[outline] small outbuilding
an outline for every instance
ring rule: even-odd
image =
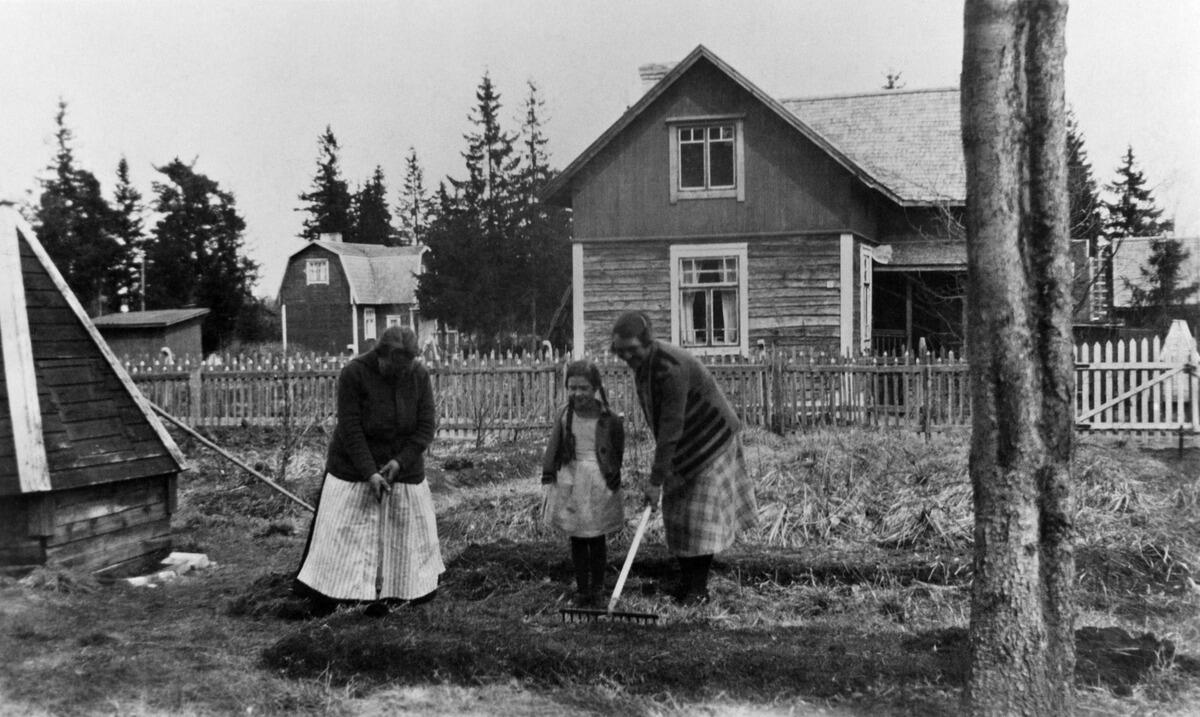
[[[48,565],[98,570],[150,557],[171,547],[170,519],[176,505],[176,477],[184,468],[184,457],[81,306],[28,225],[10,205],[0,204],[0,413],[0,571]]]
[[[187,308],[114,313],[91,319],[116,356],[158,356],[162,354],[180,357],[189,355],[198,357],[202,356],[201,335],[201,324],[211,310],[204,308]]]

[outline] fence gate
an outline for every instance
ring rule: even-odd
[[[1172,351],[1170,334],[1165,342],[1143,340],[1078,346],[1076,352],[1076,395],[1075,418],[1077,429],[1102,430],[1189,434],[1200,432],[1200,375],[1198,375],[1194,340],[1190,344],[1190,351]]]

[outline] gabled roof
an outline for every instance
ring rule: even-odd
[[[428,247],[422,246],[407,246],[391,247],[379,245],[321,241],[314,241],[293,254],[288,260],[315,246],[337,255],[349,284],[352,303],[364,305],[381,304],[416,304],[417,275],[421,273],[421,257]]]
[[[569,206],[571,182],[584,167],[697,62],[708,61],[767,107],[801,135],[818,146],[865,185],[876,190],[903,207],[940,203],[961,204],[965,198],[965,171],[963,167],[957,90],[891,91],[876,94],[778,101],[773,99],[701,44],[661,79],[545,188],[541,195],[546,201]]]
[[[965,168],[961,139],[960,94],[958,87],[921,90],[891,90],[864,94],[782,100],[782,104],[903,201],[910,204],[961,203],[965,200]]]
[[[12,206],[0,203],[0,373],[0,410],[7,412],[7,421],[0,420],[0,445],[11,441],[11,452],[0,450],[0,496],[73,488],[91,484],[180,472],[185,458],[99,333],[30,228]]]
[[[101,328],[157,328],[170,326],[196,318],[205,316],[211,311],[206,308],[191,308],[142,311],[133,311],[110,314],[92,319],[94,325]]]

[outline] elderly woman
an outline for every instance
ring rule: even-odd
[[[613,326],[612,351],[633,369],[638,400],[657,444],[645,494],[648,503],[655,507],[660,499],[668,549],[675,555],[681,570],[681,581],[672,594],[678,602],[691,606],[708,600],[707,581],[713,555],[733,544],[738,531],[752,527],[757,520],[753,483],[747,472],[740,435],[740,420],[705,365],[687,351],[654,339],[649,319],[641,312],[628,312],[620,316]]]
[[[327,612],[338,602],[368,603],[367,614],[386,615],[389,605],[432,598],[443,569],[431,492],[425,480],[423,455],[436,433],[434,402],[429,372],[413,359],[419,351],[415,335],[409,328],[389,327],[371,351],[353,358],[340,372],[337,391],[337,425],[328,448],[323,486],[296,582],[296,591],[311,601],[314,612]]]

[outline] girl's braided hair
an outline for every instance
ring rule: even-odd
[[[575,360],[566,365],[564,379],[564,386],[571,377],[577,376],[585,378],[600,395],[602,412],[610,411],[606,391],[602,383],[600,371],[596,364],[587,360]],[[573,424],[574,408],[572,403],[568,400],[566,411],[566,419],[560,444],[561,448],[561,458],[563,463],[573,461],[576,456],[575,440],[572,428]]]

